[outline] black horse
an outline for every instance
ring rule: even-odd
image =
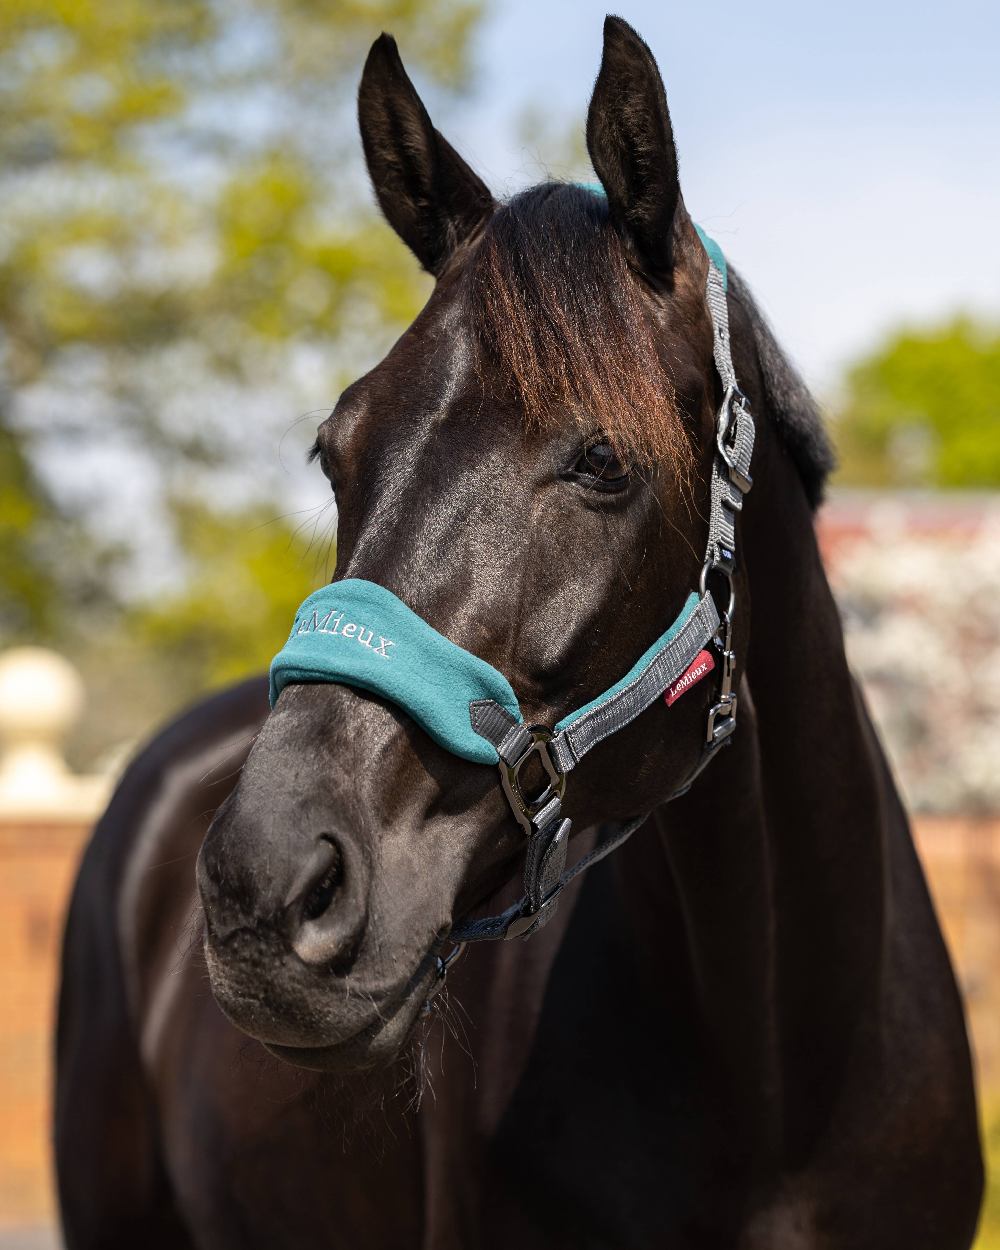
[[[715,679],[694,684],[670,707],[661,699],[591,752],[572,775],[564,810],[589,829],[652,812],[632,841],[575,882],[553,920],[529,940],[474,945],[435,998],[437,959],[451,926],[500,893],[522,865],[525,842],[490,769],[449,754],[392,703],[341,684],[289,684],[269,716],[265,684],[255,680],[199,705],[160,735],[131,765],[87,851],[68,918],[59,1023],[56,1140],[63,1224],[70,1249],[381,1247],[717,1247],[959,1250],[972,1242],[983,1180],[963,1009],[893,781],[850,671],[812,526],[831,456],[816,410],[735,274],[727,301],[736,373],[757,417],[754,484],[740,518],[734,651],[739,658],[740,730],[681,798],[665,803],[701,756]],[[431,124],[388,36],[374,43],[360,87],[360,126],[371,177],[385,216],[438,281],[425,309],[377,368],[349,388],[319,431],[316,454],[339,503],[338,578],[363,578],[390,589],[445,635],[505,673],[533,719],[548,724],[612,685],[663,630],[700,574],[721,397],[706,290],[709,262],[682,201],[663,83],[648,48],[624,22],[610,18],[587,126],[589,152],[606,194],[548,182],[501,205]]]

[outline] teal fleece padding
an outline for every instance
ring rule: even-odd
[[[658,651],[673,640],[679,633],[699,603],[699,595],[692,591],[678,616],[665,633],[654,642],[626,674],[611,687],[582,707],[560,720],[554,728],[557,733],[572,726],[577,720],[605,703],[621,689],[631,683],[646,668]]]
[[[704,248],[710,259],[720,271],[722,275],[724,290],[728,290],[728,276],[727,263],[723,251],[716,241],[709,236],[699,225],[695,224],[695,229]],[[577,182],[577,186],[594,194],[606,197],[606,192],[601,184],[593,182]]]
[[[695,229],[704,248],[710,259],[720,271],[723,279],[723,289],[728,291],[728,269],[724,253],[718,243],[713,239],[699,226],[695,223]]]
[[[272,662],[270,670],[270,698],[272,707],[285,685],[297,683],[338,682],[374,693],[400,706],[438,743],[460,757],[477,763],[496,764],[499,757],[494,747],[471,728],[470,703],[477,700],[495,700],[519,721],[523,720],[511,685],[495,668],[444,637],[387,589],[366,580],[348,579],[325,586],[308,597],[299,608],[288,641]]]

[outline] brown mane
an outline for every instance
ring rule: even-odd
[[[499,208],[489,222],[464,274],[466,307],[486,358],[509,379],[529,421],[544,426],[557,414],[571,413],[589,430],[596,423],[618,452],[643,466],[666,461],[688,468],[693,455],[674,403],[674,390],[660,360],[639,286],[608,216],[606,200],[581,187],[548,182],[524,192]]]
[[[620,453],[642,466],[668,462],[686,478],[692,465],[692,450],[675,403],[674,388],[658,354],[638,282],[610,223],[605,198],[573,184],[546,183],[521,193],[495,211],[464,273],[466,306],[484,354],[509,380],[529,420],[541,426],[568,411],[587,429],[596,423]],[[812,508],[818,507],[835,460],[822,416],[809,391],[777,343],[741,277],[730,268],[730,289],[750,318],[767,396],[769,417],[797,467]]]

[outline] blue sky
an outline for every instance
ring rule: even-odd
[[[714,235],[751,283],[785,343],[815,387],[829,395],[843,366],[896,324],[932,322],[962,308],[1000,319],[1000,2],[906,3],[890,0],[833,4],[761,0],[752,5],[721,0],[711,5],[636,0],[618,10],[649,42],[664,75],[680,157],[683,192],[692,215]],[[538,177],[533,155],[517,142],[517,117],[528,107],[542,110],[554,127],[582,124],[600,57],[604,5],[587,0],[556,4],[533,0],[495,0],[479,38],[476,91],[468,106],[453,110],[446,130],[497,193],[512,192]]]

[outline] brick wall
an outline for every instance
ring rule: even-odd
[[[5,823],[0,819],[0,1225],[29,1225],[43,1220],[53,1212],[49,1162],[50,1093],[52,1032],[64,907],[89,828],[78,821]]]
[[[956,967],[963,992],[982,1090],[994,1101],[1000,1096],[1000,818],[918,817],[914,825],[917,841],[944,933]]]

